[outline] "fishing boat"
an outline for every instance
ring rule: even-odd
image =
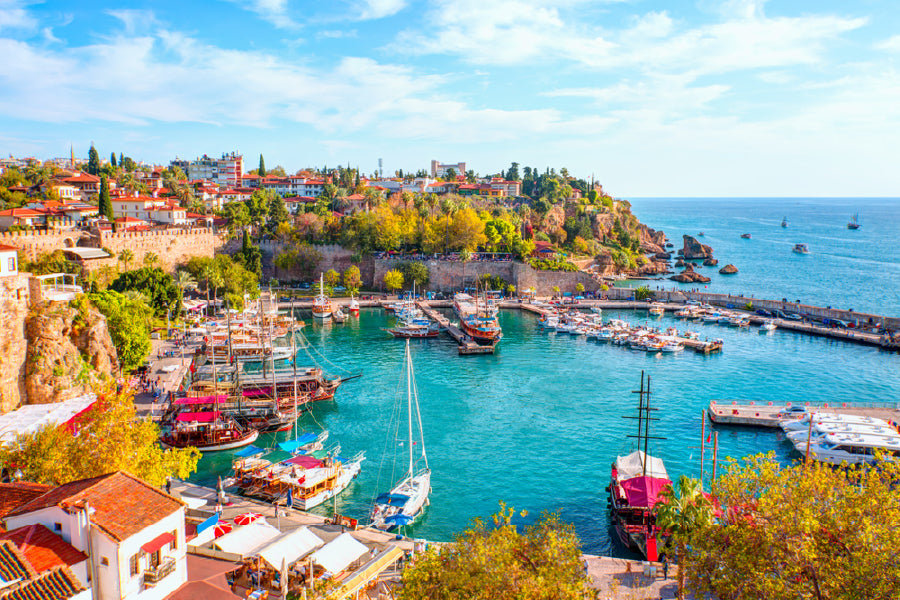
[[[851,230],[855,230],[859,229],[860,225],[858,221],[858,212],[851,217],[851,220],[847,223],[847,228]]]
[[[788,226],[788,224],[786,216],[782,219],[781,226],[783,228],[787,228]]]
[[[160,438],[160,443],[167,448],[178,448],[195,447],[203,452],[227,450],[246,446],[252,443],[257,439],[259,432],[255,429],[242,427],[235,419],[225,416],[219,410],[199,412],[185,412],[179,413],[172,424],[165,428]]]
[[[425,324],[414,320],[401,323],[392,328],[384,329],[395,338],[412,339],[430,338],[437,337],[440,332],[440,328],[435,324]]]
[[[801,254],[809,254],[809,250],[807,244],[803,243],[796,243],[793,248],[793,252]]]
[[[431,490],[430,482],[431,472],[427,462],[421,418],[408,339],[405,348],[407,400],[408,463],[407,470],[400,479],[388,492],[380,494],[376,497],[371,516],[373,526],[378,529],[392,531],[412,523],[423,511],[428,502],[428,497]],[[414,437],[414,414],[418,429],[418,435]]]
[[[662,460],[651,456],[648,452],[649,439],[663,439],[649,435],[649,422],[656,419],[651,416],[650,395],[650,377],[644,385],[644,373],[642,372],[640,390],[636,391],[640,397],[637,417],[638,429],[636,436],[628,436],[637,439],[638,449],[627,455],[617,457],[611,468],[611,482],[608,487],[611,516],[620,541],[627,547],[639,552],[652,562],[659,559],[658,549],[666,544],[664,532],[657,526],[654,508],[660,500],[660,493],[671,483]]]
[[[743,239],[751,239],[751,234],[749,233],[745,233],[740,236]]]
[[[360,308],[359,303],[356,298],[351,296],[351,298],[348,309],[350,316],[357,317],[359,316],[359,312]]]
[[[332,305],[330,299],[325,295],[324,280],[324,274],[320,274],[320,280],[319,293],[315,296],[312,308],[313,317],[322,320],[327,320],[331,318],[332,314]]]

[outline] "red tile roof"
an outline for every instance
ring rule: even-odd
[[[177,511],[184,505],[180,501],[126,473],[120,471],[96,477],[68,483],[55,488],[10,512],[7,516],[19,515],[54,506],[67,510],[75,510],[77,505],[87,499],[94,511],[91,522],[117,541],[122,541]]]
[[[15,208],[11,209],[0,211],[0,216],[21,217],[37,217],[42,216],[43,213],[32,209],[22,208]]]
[[[25,556],[38,573],[60,566],[71,566],[79,563],[87,559],[87,555],[75,548],[42,524],[34,524],[0,534],[0,540],[8,540],[13,542]]]
[[[36,572],[24,555],[12,541],[0,541],[0,580],[7,582],[19,579],[29,579],[37,575]]]
[[[19,249],[16,247],[5,245],[0,244],[0,251],[16,251]],[[2,498],[0,498],[0,503],[2,503]],[[2,512],[0,512],[0,517],[2,517]],[[8,484],[0,484],[1,485],[10,485]],[[39,484],[33,484],[36,485],[41,485]]]
[[[66,600],[87,589],[79,581],[72,571],[66,567],[58,567],[50,571],[43,573],[32,579],[14,584],[14,586],[5,589],[1,600]]]
[[[4,483],[0,484],[0,519],[12,511],[49,491],[51,487],[43,484],[28,482],[16,482],[12,483]],[[0,246],[0,251],[18,250],[11,246]]]

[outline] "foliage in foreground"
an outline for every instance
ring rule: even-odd
[[[135,298],[110,290],[104,290],[80,296],[73,301],[73,305],[80,307],[89,301],[106,317],[109,334],[117,353],[121,369],[126,372],[131,371],[145,362],[152,348],[150,333],[149,320],[152,310],[139,298]]]
[[[154,486],[162,486],[168,477],[184,478],[196,471],[200,453],[196,448],[163,450],[158,443],[159,427],[150,420],[137,417],[131,392],[116,393],[113,387],[95,390],[99,399],[90,410],[78,417],[77,436],[64,426],[48,425],[32,434],[18,436],[17,441],[0,449],[0,463],[11,471],[22,470],[24,480],[56,485],[120,470],[127,471]]]
[[[805,598],[837,600],[900,598],[900,496],[897,486],[900,481],[900,463],[883,461],[876,467],[849,466],[836,468],[814,462],[783,467],[770,454],[749,457],[740,462],[732,460],[725,473],[715,480],[712,491],[725,511],[720,521],[694,531],[689,540],[684,565],[690,586],[697,592],[710,591],[721,599],[764,598],[773,600]]]
[[[402,600],[417,600],[425,598],[458,599],[527,600],[552,598],[573,600],[592,597],[584,574],[579,541],[571,526],[561,522],[557,515],[546,515],[520,532],[511,522],[514,512],[501,503],[501,508],[488,525],[477,518],[471,527],[457,536],[454,542],[444,545],[438,550],[431,549],[418,557],[412,565],[403,572]]]

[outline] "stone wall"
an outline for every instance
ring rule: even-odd
[[[34,260],[40,254],[53,252],[58,249],[77,246],[82,239],[91,237],[89,233],[81,230],[66,230],[64,231],[34,231],[4,232],[0,233],[0,245],[9,245],[24,250],[29,260]]]
[[[26,329],[26,319],[29,309],[29,291],[28,282],[30,274],[21,272],[20,275],[0,278],[0,412],[4,413],[19,406],[25,398],[25,369],[27,348]]]
[[[338,245],[314,245],[313,248],[323,256],[313,271],[315,277],[331,269],[341,273],[352,265],[353,252]],[[278,241],[270,240],[263,240],[258,244],[263,256],[263,282],[273,277],[281,281],[290,281],[307,279],[294,272],[284,271],[275,267],[273,263],[274,257],[285,250],[288,246]],[[229,242],[224,251],[230,253],[237,252],[241,247],[242,240],[239,239]],[[363,264],[356,264],[360,267],[361,272],[365,270]],[[363,281],[367,281],[363,273]]]
[[[146,254],[153,251],[159,258],[158,265],[167,270],[173,270],[175,266],[192,256],[212,257],[217,253],[224,250],[226,243],[225,237],[211,229],[171,229],[156,231],[128,232],[100,232],[99,237],[92,237],[86,240],[92,247],[107,248],[115,257],[126,248],[130,249],[135,256],[130,266],[140,266]]]

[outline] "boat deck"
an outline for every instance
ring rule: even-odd
[[[737,425],[775,428],[779,428],[779,421],[790,416],[785,412],[793,406],[804,406],[810,411],[820,410],[824,412],[865,416],[870,416],[887,420],[900,420],[900,403],[891,403],[856,405],[845,403],[835,405],[810,403],[798,404],[776,404],[771,402],[764,404],[742,401],[721,401],[712,400],[709,406],[708,413],[710,420],[717,424]],[[793,413],[799,418],[803,413]]]
[[[441,306],[447,303],[441,303],[419,300],[416,305],[431,319],[438,323],[458,343],[458,354],[463,355],[494,354],[496,343],[489,345],[480,345],[474,341],[448,319],[432,307],[435,306]]]

